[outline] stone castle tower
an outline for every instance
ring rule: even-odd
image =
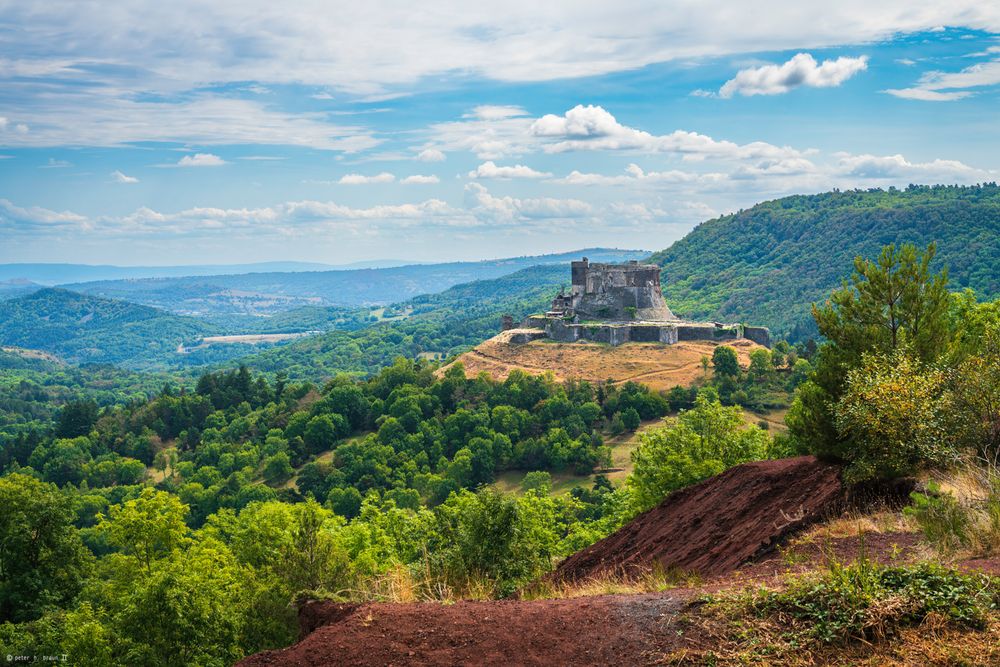
[[[586,257],[579,261],[573,261],[571,266],[572,284],[570,293],[558,295],[553,302],[551,314],[572,314],[583,320],[594,319],[616,321],[634,320],[656,322],[677,320],[666,304],[661,292],[660,281],[660,268],[655,265],[644,265],[634,261],[623,264],[612,264],[590,263]]]

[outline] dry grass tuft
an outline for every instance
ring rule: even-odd
[[[698,587],[702,582],[698,575],[677,570],[664,570],[660,568],[655,568],[644,573],[636,575],[619,574],[606,572],[581,581],[556,583],[546,580],[536,582],[522,590],[519,597],[525,600],[548,599],[564,599],[603,595],[634,594],[661,592],[682,587]]]
[[[811,541],[841,538],[858,537],[869,533],[879,534],[903,532],[918,532],[919,528],[913,519],[904,515],[900,512],[887,509],[882,509],[867,513],[849,512],[842,516],[820,524],[805,533],[795,541]]]

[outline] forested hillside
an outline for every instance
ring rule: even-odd
[[[109,366],[88,365],[80,367],[67,365],[26,352],[0,349],[0,449],[18,434],[31,431],[45,432],[66,404],[76,402],[92,404],[94,409],[137,401],[142,402],[158,392],[168,379],[165,375],[132,372]]]
[[[788,197],[763,203],[737,213],[707,221],[667,249],[652,255],[652,260],[661,265],[665,299],[676,314],[692,319],[713,318],[725,321],[741,321],[769,326],[776,334],[797,339],[816,332],[810,314],[810,303],[821,301],[851,272],[854,256],[873,256],[884,244],[911,242],[922,248],[932,241],[938,242],[935,268],[948,266],[951,290],[973,288],[982,299],[1000,296],[1000,188],[995,183],[981,186],[912,186],[904,190],[837,191],[816,195]]]
[[[191,318],[177,316],[152,308],[125,302],[84,295],[57,288],[46,288],[25,296],[0,302],[0,344],[40,350],[52,353],[70,363],[111,363],[133,368],[144,368],[157,365],[158,358],[176,349],[182,342],[195,340],[215,332],[212,326]]]
[[[510,313],[519,318],[546,307],[561,285],[569,281],[568,271],[565,264],[533,267],[500,278],[459,285],[440,293],[420,296],[397,306],[396,310],[412,308],[412,316],[405,320],[378,324],[356,331],[337,331],[312,337],[241,359],[240,362],[263,371],[287,373],[290,378],[317,380],[343,372],[362,375],[375,372],[398,356],[413,358],[419,355],[443,357],[459,352],[492,336],[499,330],[501,314]]]

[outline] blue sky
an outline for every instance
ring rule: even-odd
[[[302,260],[335,263],[384,258],[436,261],[534,254],[597,245],[661,249],[703,220],[782,195],[858,187],[996,181],[1000,172],[1000,6],[990,3],[841,2],[835,7],[809,2],[507,2],[500,4],[374,2],[348,9],[303,1],[290,10],[271,2],[0,2],[0,261],[165,264]]]

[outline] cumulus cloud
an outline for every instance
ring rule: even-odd
[[[29,233],[68,227],[83,228],[88,227],[88,219],[84,216],[68,211],[59,212],[41,207],[21,207],[17,206],[7,199],[0,199],[0,228],[6,229],[5,233]]]
[[[439,176],[433,175],[422,175],[416,174],[405,177],[399,182],[406,185],[413,184],[436,184],[440,182]]]
[[[383,172],[376,175],[366,175],[354,173],[344,175],[339,179],[338,183],[344,185],[356,185],[371,184],[390,183],[394,181],[396,177],[391,173],[387,172]]]
[[[552,153],[582,150],[623,150],[652,153],[661,152],[678,154],[689,160],[709,158],[744,159],[775,159],[801,156],[802,152],[788,147],[780,147],[764,142],[753,142],[742,145],[727,141],[718,141],[709,136],[689,131],[677,130],[667,135],[656,135],[620,124],[613,115],[600,106],[590,105],[578,105],[561,116],[548,114],[534,121],[530,127],[531,134],[542,141],[543,150]]]
[[[22,135],[26,135],[29,131],[29,127],[23,123],[11,123],[8,118],[0,116],[0,132],[6,133],[7,132],[12,131],[17,134]]]
[[[469,172],[468,177],[474,179],[535,179],[551,177],[553,174],[546,172],[541,172],[527,166],[518,164],[513,166],[498,166],[492,161],[488,161],[479,165],[476,169]]]
[[[854,57],[841,57],[834,60],[826,60],[819,64],[809,53],[799,53],[786,62],[780,65],[771,64],[739,71],[736,76],[721,87],[718,94],[723,98],[730,98],[736,94],[745,96],[782,94],[800,86],[824,88],[838,86],[856,74],[867,68],[868,56]]]
[[[527,115],[527,113],[521,106],[505,105],[480,105],[473,108],[471,112],[465,115],[466,118],[474,118],[482,120],[496,120]]]
[[[227,164],[225,160],[216,155],[209,153],[197,153],[193,155],[187,155],[181,158],[175,165],[179,167],[210,167],[221,166]]]
[[[877,180],[890,180],[911,179],[916,182],[925,183],[933,182],[944,183],[972,183],[984,181],[996,176],[990,172],[972,167],[959,161],[938,159],[927,162],[911,162],[901,155],[877,156],[868,154],[856,155],[841,153],[839,157],[839,171],[842,175]]]
[[[478,183],[469,183],[465,186],[466,204],[477,217],[495,222],[512,223],[519,221],[556,218],[576,218],[588,216],[593,213],[593,208],[589,203],[575,199],[535,198],[517,198],[509,196],[498,197],[491,194],[485,187]]]
[[[129,176],[125,174],[119,170],[114,170],[111,174],[112,179],[117,183],[122,184],[131,184],[138,183],[139,179],[135,177]]]
[[[1000,85],[1000,60],[992,60],[967,67],[958,72],[940,72],[936,71],[925,73],[915,85],[909,88],[897,89],[887,89],[886,93],[900,98],[935,102],[959,100],[973,95],[975,91],[971,89],[995,86]]]
[[[678,170],[656,171],[645,171],[636,164],[632,163],[626,167],[624,174],[611,176],[595,173],[587,173],[574,170],[564,178],[555,179],[551,182],[566,185],[578,185],[582,186],[595,185],[609,186],[616,185],[630,185],[642,183],[668,183],[673,184],[716,181],[725,178],[725,174],[715,173],[706,173],[702,174]]]
[[[428,148],[421,151],[416,157],[417,161],[430,162],[440,162],[446,160],[446,155],[440,150],[432,148]]]

